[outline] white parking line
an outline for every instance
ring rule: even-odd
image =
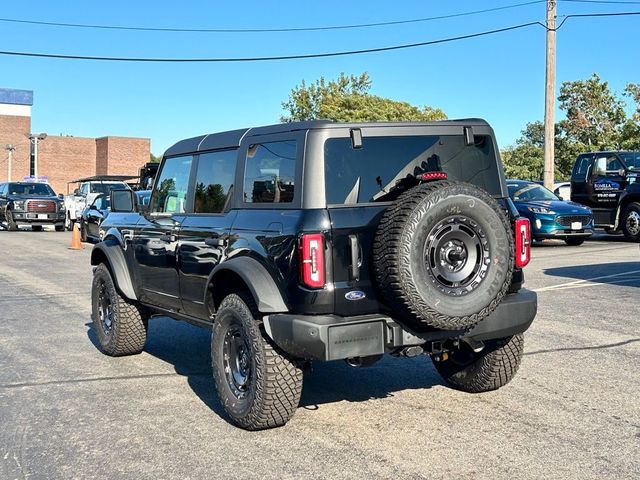
[[[599,283],[593,284],[589,283],[591,282],[628,275],[640,273],[640,269],[632,271],[609,275],[596,277],[568,282],[561,284],[545,287],[533,290],[536,292],[540,292],[564,289],[571,288],[580,288],[588,286],[596,285]],[[628,280],[633,280],[631,279],[625,279]]]

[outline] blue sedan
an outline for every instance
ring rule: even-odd
[[[520,214],[530,220],[533,240],[554,239],[562,239],[569,245],[581,245],[587,238],[593,234],[593,217],[592,212],[589,208],[573,202],[563,200],[545,187],[533,182],[517,180],[508,180],[507,184],[510,197]]]

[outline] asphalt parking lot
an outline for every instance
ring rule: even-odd
[[[306,376],[301,404],[291,423],[279,429],[250,433],[234,428],[221,417],[210,376],[208,331],[163,318],[151,321],[146,349],[140,356],[113,359],[98,352],[90,322],[90,245],[82,251],[69,251],[70,232],[0,232],[0,478],[130,478],[135,479],[204,478],[640,478],[640,251],[637,245],[604,235],[577,248],[559,243],[547,243],[533,248],[533,261],[526,271],[526,286],[539,292],[539,315],[525,337],[525,359],[515,380],[499,391],[477,395],[461,393],[444,386],[427,357],[412,359],[387,359],[367,369],[354,369],[343,363],[319,364]]]

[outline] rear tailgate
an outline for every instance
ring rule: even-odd
[[[335,313],[339,315],[357,315],[378,312],[380,308],[373,287],[375,283],[372,261],[373,242],[378,224],[388,205],[379,205],[362,207],[354,206],[329,208],[329,214],[332,228],[331,235],[333,279],[335,290]]]

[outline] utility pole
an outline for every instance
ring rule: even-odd
[[[556,0],[547,0],[546,5],[547,10],[546,21],[546,77],[545,100],[545,117],[544,122],[545,126],[544,143],[544,186],[553,191],[554,179],[554,148],[555,126],[554,116],[555,102],[556,62],[556,10],[557,4]]]
[[[12,181],[12,159],[13,153],[16,149],[16,147],[10,144],[5,145],[5,149],[8,153],[7,177],[7,181],[10,182]]]

